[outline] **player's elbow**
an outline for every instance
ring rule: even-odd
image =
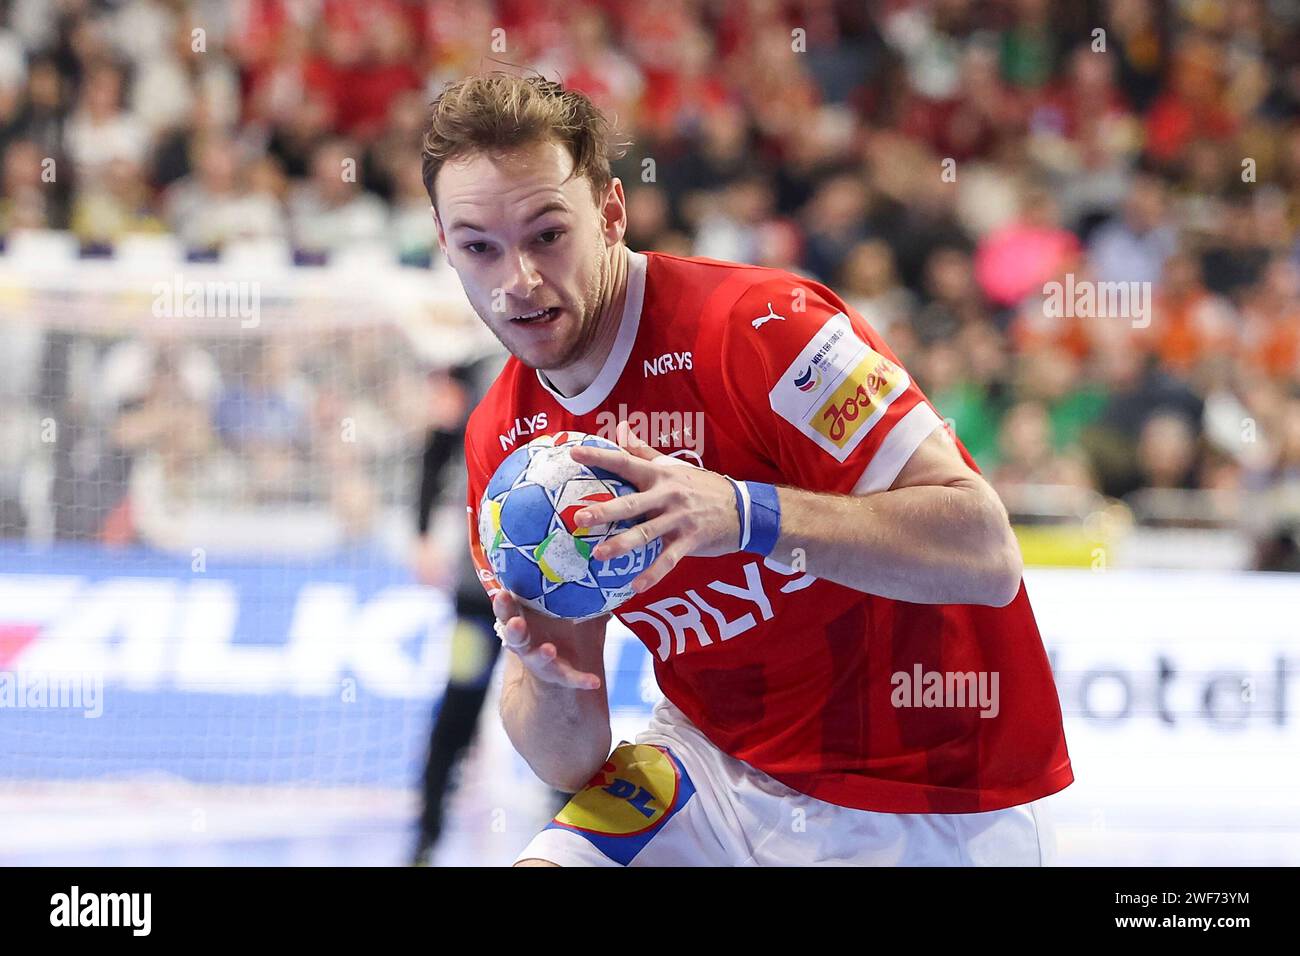
[[[602,748],[597,744],[586,753],[573,752],[566,754],[562,760],[540,761],[536,763],[529,762],[534,772],[545,784],[554,789],[566,793],[575,793],[581,790],[602,767],[610,755],[608,746]]]
[[[994,607],[1005,607],[1015,600],[1020,591],[1023,574],[1023,561],[1013,536],[1011,545],[1005,549],[1006,553],[998,564],[997,571],[990,583],[988,605]]]
[[[986,546],[983,550],[987,557],[981,564],[981,598],[978,603],[994,607],[1005,607],[1015,600],[1020,590],[1023,574],[1023,560],[1018,541],[1012,529],[1006,512],[997,496],[989,488],[989,495],[985,502],[986,528]]]

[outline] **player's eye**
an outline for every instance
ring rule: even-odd
[[[463,250],[471,254],[478,255],[487,251],[487,243],[483,242],[466,243],[462,247]]]
[[[545,245],[554,244],[563,234],[563,230],[555,229],[551,229],[540,233],[538,239]]]

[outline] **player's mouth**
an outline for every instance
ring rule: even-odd
[[[518,325],[536,326],[545,325],[555,320],[562,310],[558,307],[547,307],[514,316],[510,319],[511,323]]]

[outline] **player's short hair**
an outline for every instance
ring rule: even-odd
[[[448,84],[431,104],[429,124],[422,140],[423,181],[431,201],[436,207],[435,178],[445,162],[474,153],[497,153],[547,140],[558,142],[568,150],[575,164],[571,176],[587,177],[598,204],[612,180],[611,159],[622,155],[622,144],[615,144],[612,124],[586,95],[539,76],[521,76],[494,70]]]

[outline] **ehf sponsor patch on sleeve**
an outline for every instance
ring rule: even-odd
[[[843,462],[884,415],[889,405],[905,391],[910,382],[907,371],[873,349],[858,337],[845,313],[837,313],[828,320],[781,375],[768,394],[772,410],[793,425],[839,462]]]

